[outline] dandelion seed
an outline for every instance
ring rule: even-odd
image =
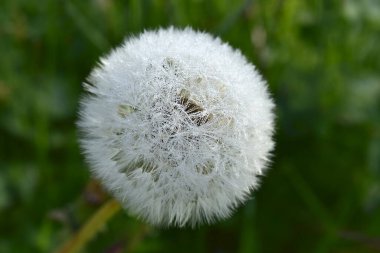
[[[191,29],[179,30],[170,28],[144,32],[137,37],[128,39],[123,44],[101,60],[99,66],[93,70],[85,86],[89,94],[81,100],[80,118],[78,125],[82,133],[81,145],[95,177],[99,178],[103,184],[122,204],[129,212],[154,225],[175,226],[195,225],[203,223],[209,223],[228,217],[237,206],[246,200],[252,190],[258,187],[259,175],[266,170],[270,152],[273,147],[273,103],[268,93],[266,83],[255,69],[242,54],[217,38]]]

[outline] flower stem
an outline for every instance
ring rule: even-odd
[[[95,236],[100,229],[102,229],[108,220],[121,209],[120,205],[115,199],[111,199],[102,206],[84,225],[72,238],[61,246],[55,253],[73,253],[80,252],[84,247],[87,243],[89,241]]]

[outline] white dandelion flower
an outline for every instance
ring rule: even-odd
[[[257,71],[238,50],[233,49],[218,38],[190,29],[180,30],[169,28],[156,31],[146,31],[137,37],[128,39],[123,44],[101,60],[99,65],[91,74],[84,86],[89,93],[81,102],[79,126],[82,133],[81,145],[94,174],[130,213],[154,225],[171,225],[180,226],[210,223],[229,216],[238,205],[246,200],[252,190],[258,187],[258,177],[266,168],[273,145],[273,104],[264,81]]]

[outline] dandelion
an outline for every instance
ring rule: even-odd
[[[173,226],[197,225],[203,223],[210,223],[230,216],[233,210],[248,198],[252,190],[258,187],[260,175],[266,170],[273,144],[273,105],[265,82],[257,71],[238,50],[233,49],[218,38],[188,28],[183,30],[170,28],[153,31],[147,31],[136,37],[128,39],[122,45],[100,60],[99,66],[93,70],[84,86],[88,93],[81,101],[79,127],[82,133],[81,144],[94,176],[99,179],[103,184],[130,213],[154,225]]]

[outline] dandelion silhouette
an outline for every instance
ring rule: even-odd
[[[258,188],[259,178],[267,167],[269,154],[273,147],[273,104],[268,93],[266,84],[256,70],[239,51],[205,33],[197,32],[189,28],[182,30],[170,28],[144,32],[137,37],[128,39],[123,44],[101,60],[99,66],[94,69],[84,86],[88,93],[81,101],[80,118],[78,125],[82,133],[81,144],[94,176],[110,191],[126,210],[151,224],[165,226],[181,226],[213,222],[229,216],[236,207],[247,199],[253,189]]]

